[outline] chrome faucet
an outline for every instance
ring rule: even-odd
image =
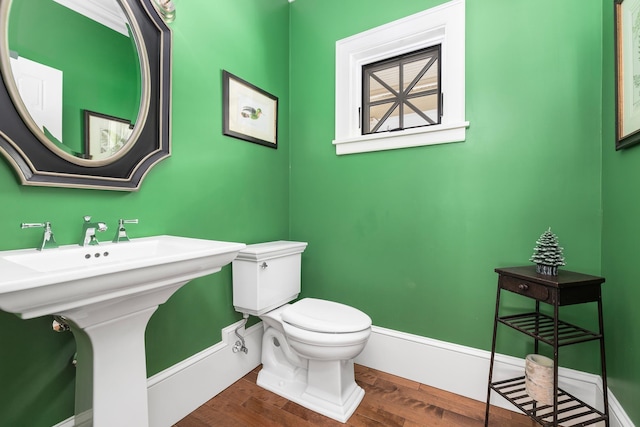
[[[119,219],[118,228],[116,231],[116,233],[112,243],[125,242],[130,241],[125,228],[124,224],[138,224],[138,219],[133,219],[129,220]]]
[[[99,243],[96,237],[96,232],[101,232],[106,231],[108,227],[105,223],[101,222],[91,222],[91,216],[84,216],[84,220],[81,239],[79,245],[82,246],[94,245],[98,245]]]
[[[46,222],[44,223],[21,223],[21,229],[30,228],[44,228],[43,239],[41,245],[39,245],[38,250],[49,249],[59,247],[54,237],[50,222]]]

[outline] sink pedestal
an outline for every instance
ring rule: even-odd
[[[141,296],[125,297],[61,313],[67,319],[76,340],[77,350],[77,361],[74,426],[79,427],[145,427],[149,425],[145,344],[145,332],[148,321],[159,305],[164,302],[187,281],[151,291]]]
[[[246,244],[172,236],[156,236],[132,240],[126,243],[106,243],[94,248],[70,245],[47,251],[27,249],[0,252],[0,309],[26,319],[49,315],[60,315],[66,318],[76,339],[78,353],[77,358],[75,414],[74,426],[79,427],[149,427],[145,346],[145,331],[148,321],[159,305],[190,280],[218,272],[233,260]]]

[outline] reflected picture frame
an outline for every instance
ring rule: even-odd
[[[232,137],[276,149],[278,145],[278,98],[250,83],[223,69],[223,134]]]
[[[634,28],[633,22],[640,19],[640,0],[615,0],[614,5],[615,72],[616,86],[616,141],[615,146],[616,150],[627,148],[640,143],[640,28]]]
[[[120,150],[127,142],[133,131],[134,126],[130,121],[120,118],[88,110],[84,110],[84,129],[85,157],[94,160],[100,160],[111,157]]]

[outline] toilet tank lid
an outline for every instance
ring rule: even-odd
[[[357,332],[365,330],[371,327],[372,322],[370,317],[361,311],[353,307],[335,302],[311,298],[306,298],[290,305],[282,314],[282,320],[294,326],[316,332],[333,333],[342,333]]]
[[[238,254],[236,259],[250,261],[259,261],[301,253],[305,250],[307,243],[305,242],[287,241],[281,240],[279,241],[267,242],[248,245],[242,250]]]

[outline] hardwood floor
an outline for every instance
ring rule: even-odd
[[[311,411],[257,386],[256,381],[260,366],[254,370],[180,421],[173,427],[206,427],[210,426],[237,427],[264,427],[353,426],[416,427],[420,426],[437,427],[479,427],[484,425],[485,404],[415,382],[361,366],[356,364],[355,371],[356,381],[365,391],[365,398],[347,423],[343,424]],[[537,425],[527,417],[498,407],[491,407],[490,427],[531,427]]]

